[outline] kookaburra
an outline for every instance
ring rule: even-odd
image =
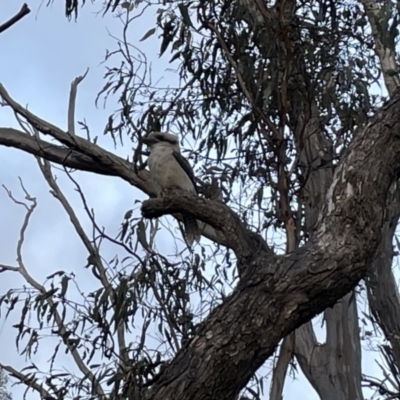
[[[193,171],[188,161],[181,154],[177,135],[159,132],[152,132],[146,137],[142,141],[150,147],[150,155],[148,159],[148,164],[150,171],[150,177],[154,186],[157,196],[162,197],[165,192],[171,189],[176,188],[193,193],[197,194]],[[189,246],[192,246],[193,242],[200,240],[200,232],[198,224],[195,218],[190,215],[182,215],[186,240]]]

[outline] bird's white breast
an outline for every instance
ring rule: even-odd
[[[173,154],[173,147],[160,143],[152,148],[148,161],[150,171],[150,175],[156,192],[158,196],[162,195],[162,192],[170,188],[174,187],[191,192],[196,192],[191,180],[184,170],[176,160]]]

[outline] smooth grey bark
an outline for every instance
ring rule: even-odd
[[[357,306],[354,291],[341,298],[333,308],[325,310],[325,315],[327,330],[327,338],[324,344],[318,344],[311,324],[307,323],[301,326],[296,332],[296,357],[304,374],[316,391],[321,399],[328,400],[338,400],[359,399],[363,398],[361,390],[361,349],[359,336]]]

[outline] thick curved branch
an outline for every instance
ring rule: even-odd
[[[397,176],[400,163],[400,91],[394,97],[354,139],[336,169],[322,213],[317,224],[315,234],[305,246],[285,256],[278,257],[261,250],[255,254],[237,288],[198,328],[195,338],[181,350],[146,396],[147,399],[192,399],[217,398],[221,400],[234,398],[254,373],[273,352],[280,339],[346,295],[367,272],[374,258],[381,236],[387,198],[388,189]],[[200,212],[200,202],[196,202],[193,214]],[[215,226],[222,223],[221,216],[216,216]],[[207,219],[211,218],[204,209]]]
[[[118,163],[124,166],[124,174],[119,174],[121,170],[117,170],[94,160],[90,155],[83,154],[79,150],[73,149],[63,146],[59,146],[36,137],[27,134],[13,128],[0,128],[0,145],[6,146],[18,149],[35,156],[41,157],[47,160],[68,168],[97,173],[102,175],[118,177],[137,187],[150,196],[154,195],[153,189],[149,177],[148,170],[140,170],[137,175],[129,162],[113,154],[113,159],[118,159]],[[209,239],[223,245],[227,245],[226,240],[222,233],[215,230],[210,226],[207,225],[202,228],[202,234]],[[88,147],[91,146],[98,152],[106,151],[100,147],[87,141]]]
[[[258,26],[259,32],[263,32],[261,40],[267,43],[275,40],[285,51],[278,53],[279,65],[283,65],[285,70],[276,95],[282,101],[282,120],[286,120],[286,111],[289,111],[289,126],[296,144],[297,160],[293,163],[291,171],[285,174],[285,168],[280,168],[278,176],[281,204],[285,205],[284,212],[287,237],[287,248],[290,252],[296,242],[296,234],[287,199],[288,189],[285,183],[295,169],[300,169],[305,180],[301,196],[304,209],[306,230],[310,233],[314,228],[323,205],[327,190],[332,181],[333,171],[331,144],[322,130],[319,111],[312,92],[312,85],[306,84],[310,81],[304,61],[292,59],[293,53],[299,33],[300,25],[295,27],[295,1],[287,1],[268,8],[263,0],[239,0],[245,11],[241,17],[251,26]],[[280,348],[280,354],[275,364],[271,381],[270,400],[281,399],[288,366],[294,351],[298,357],[299,365],[321,397],[325,399],[353,394],[353,388],[357,387],[361,392],[361,372],[349,377],[347,370],[350,364],[350,371],[358,371],[359,361],[357,357],[359,346],[359,331],[348,326],[358,327],[357,313],[349,313],[352,308],[346,308],[340,303],[333,308],[333,312],[325,312],[325,320],[328,331],[332,326],[336,331],[336,337],[329,336],[330,343],[327,341],[323,347],[318,344],[310,322],[302,326],[285,339]],[[337,345],[335,339],[344,341],[353,352],[342,352],[338,358],[331,357],[332,351]],[[288,107],[288,99],[298,98],[300,92],[304,100],[296,107]],[[322,357],[313,357],[312,368],[306,363],[316,352],[316,348]],[[223,42],[217,34],[218,39],[224,51]],[[233,67],[231,60],[228,51],[227,58]],[[352,321],[348,320],[350,315],[354,317]],[[297,338],[293,346],[293,336]],[[334,380],[330,376],[341,377]],[[322,352],[328,356],[323,359]],[[275,32],[280,32],[277,39]],[[338,324],[338,317],[343,323]],[[359,398],[358,394],[350,397]]]
[[[201,399],[206,398],[232,399],[246,383],[253,374],[272,353],[280,339],[315,315],[333,304],[351,290],[366,273],[374,257],[381,236],[387,201],[388,189],[397,176],[400,163],[400,91],[392,99],[355,138],[338,165],[314,234],[307,245],[286,256],[278,257],[260,248],[253,252],[238,286],[222,305],[216,308],[198,328],[195,338],[182,349],[153,386],[146,397],[150,399]],[[160,208],[171,205],[168,213],[182,211],[182,201],[186,211],[217,228],[233,235],[226,238],[232,241],[231,245],[239,246],[238,237],[245,237],[244,254],[248,254],[248,243],[244,229],[235,223],[236,217],[228,216],[229,210],[225,205],[214,206],[218,203],[196,198],[194,207],[192,197],[181,197],[176,200],[156,200],[156,204],[161,204]],[[75,141],[66,133],[60,130],[54,132],[50,129],[46,134],[62,135],[72,149],[86,153],[94,150],[93,160],[106,165],[111,162],[108,152],[81,138]],[[36,121],[29,120],[31,124],[43,132],[46,127]],[[110,169],[120,172],[116,166]]]
[[[241,265],[249,261],[253,256],[257,250],[260,250],[261,240],[256,240],[255,234],[252,234],[244,225],[236,214],[231,209],[221,202],[213,201],[208,199],[200,198],[193,194],[183,191],[177,190],[172,193],[162,198],[151,199],[142,203],[142,213],[145,218],[156,218],[166,214],[182,213],[191,214],[223,234],[226,239],[226,245],[234,251]]]

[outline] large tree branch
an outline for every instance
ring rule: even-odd
[[[365,274],[373,258],[380,238],[388,188],[396,176],[400,162],[400,140],[397,134],[400,130],[400,92],[394,97],[357,136],[346,152],[336,170],[333,182],[329,190],[326,203],[315,233],[306,246],[286,256],[276,257],[262,247],[255,251],[246,266],[244,275],[235,291],[199,326],[196,337],[185,347],[164,371],[149,393],[148,398],[197,399],[205,391],[208,397],[222,399],[231,399],[245,384],[262,363],[270,356],[280,339],[294,329],[345,295]],[[223,230],[225,222],[218,214],[209,215],[207,209],[210,204],[199,198],[190,198],[190,202],[174,202],[176,208],[169,211],[189,212],[210,223],[215,219],[214,226]],[[102,164],[109,153],[91,143],[80,138],[72,144],[72,150],[79,151],[82,144],[85,155],[95,153],[93,160]],[[237,229],[234,216],[227,224]],[[116,175],[122,170],[109,167]],[[240,235],[244,235],[246,231],[239,228]],[[254,239],[249,233],[249,244]],[[228,238],[236,243],[237,239]]]
[[[129,176],[125,174],[124,176],[118,175],[115,170],[109,168],[100,163],[96,162],[89,156],[63,146],[58,146],[54,144],[32,136],[13,128],[0,128],[0,144],[10,147],[22,150],[28,153],[45,159],[68,168],[97,173],[103,175],[118,176],[133,184],[138,181],[133,171]],[[147,171],[141,171],[140,175],[143,181],[147,181]],[[126,168],[132,169],[130,163],[120,158],[120,163],[126,163]],[[150,194],[150,184],[149,187],[145,192]]]
[[[261,25],[265,35],[264,42],[269,43],[276,39],[285,50],[278,54],[281,65],[285,66],[285,75],[278,89],[277,98],[281,98],[283,109],[287,110],[290,116],[288,121],[296,144],[297,158],[293,170],[299,166],[305,182],[300,196],[304,206],[306,232],[311,233],[315,227],[329,187],[333,179],[332,146],[321,128],[319,111],[312,92],[311,78],[307,73],[303,60],[293,58],[301,24],[295,23],[295,2],[287,1],[269,9],[260,1],[241,0],[248,10],[250,17],[242,16],[251,25]],[[317,341],[310,321],[304,324],[282,342],[278,359],[273,370],[270,394],[270,400],[281,399],[288,366],[293,354],[296,354],[300,367],[316,390],[323,399],[361,398],[360,344],[355,296],[349,295],[325,313],[326,329],[330,332],[334,331],[336,335],[328,335],[326,342],[321,346]],[[290,234],[293,230],[292,224],[286,224],[288,250],[290,247]],[[286,215],[290,216],[290,205],[286,205]],[[282,191],[281,199],[285,199],[285,190]],[[346,343],[347,348],[343,349],[340,343]],[[280,31],[281,36],[276,37],[275,31]],[[272,35],[269,27],[274,27]],[[287,118],[284,111],[282,119]],[[300,98],[304,101],[292,101]],[[286,103],[290,99],[291,107]],[[284,183],[287,177],[283,177]]]
[[[321,346],[311,333],[313,329],[310,321],[297,329],[294,350],[295,355],[304,374],[322,399],[346,400],[348,398],[362,398],[361,379],[361,353],[356,298],[354,294],[350,293],[331,309],[325,311],[324,316],[327,335],[325,343]],[[300,163],[305,167],[307,179],[304,187],[305,199],[305,221],[308,232],[312,232],[324,203],[325,197],[333,178],[332,153],[326,150],[332,148],[320,129],[319,115],[316,105],[311,103],[308,109],[295,119],[297,124],[297,139]],[[301,132],[304,132],[304,136],[301,140]]]
[[[380,240],[388,190],[397,175],[400,164],[400,91],[394,97],[353,140],[337,168],[315,233],[307,244],[289,255],[278,257],[261,250],[253,256],[237,288],[199,327],[195,337],[177,356],[166,369],[148,394],[148,399],[201,399],[206,398],[231,399],[238,393],[252,375],[272,353],[281,338],[333,304],[351,290],[366,273],[370,267]],[[204,205],[200,199],[191,202],[192,213],[196,215]],[[179,211],[191,212],[185,204]]]
[[[372,313],[393,349],[393,356],[398,368],[400,367],[400,300],[396,282],[391,268],[393,259],[393,249],[392,244],[399,217],[397,211],[400,206],[400,187],[398,181],[391,188],[387,206],[387,211],[382,238],[377,255],[374,261],[374,268],[369,271],[366,283],[370,308]],[[389,19],[385,23],[383,10],[390,11],[392,6],[390,1],[377,2],[370,0],[361,0],[370,23],[375,45],[375,52],[379,59],[385,83],[388,92],[391,96],[399,86],[398,67],[396,59],[395,43],[391,41],[388,27]]]
[[[0,96],[6,104],[10,106],[16,114],[23,117],[35,129],[40,132],[53,138],[70,149],[77,151],[86,156],[91,158],[95,162],[100,164],[104,167],[111,171],[116,175],[121,177],[140,189],[145,192],[153,192],[149,185],[149,181],[142,178],[142,176],[133,172],[132,165],[128,162],[110,152],[83,138],[64,131],[51,123],[40,118],[12,99],[4,87],[0,83]]]
[[[193,194],[182,191],[175,191],[174,195],[169,195],[162,198],[152,199],[143,202],[142,207],[142,214],[148,218],[156,218],[166,214],[183,213],[191,214],[198,219],[211,226],[222,233],[226,240],[226,246],[234,250],[240,266],[249,262],[257,251],[270,251],[262,239],[247,229],[240,219],[231,209],[221,202],[200,198]],[[240,273],[245,272],[241,269]]]

